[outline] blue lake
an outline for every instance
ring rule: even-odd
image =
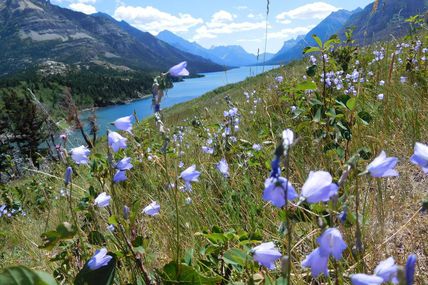
[[[174,83],[174,88],[170,89],[162,100],[161,107],[163,109],[170,107],[176,104],[189,101],[217,88],[225,85],[242,81],[249,77],[262,73],[263,67],[259,66],[253,66],[249,67],[241,67],[222,72],[201,73],[204,77],[188,79],[181,82]],[[98,136],[105,135],[107,129],[115,129],[110,123],[118,118],[130,115],[135,111],[140,120],[153,115],[152,102],[152,97],[133,101],[124,105],[116,105],[95,109],[99,131]],[[70,135],[70,142],[74,145],[79,145],[83,141],[79,131]],[[85,110],[81,115],[82,122],[87,123],[87,119],[91,112]],[[265,66],[264,70],[267,71],[279,66]]]

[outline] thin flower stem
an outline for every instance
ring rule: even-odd
[[[284,208],[286,224],[287,234],[287,254],[288,258],[286,262],[286,267],[285,274],[286,284],[292,284],[290,283],[291,273],[291,254],[292,246],[291,248],[292,240],[292,230],[291,223],[289,219],[288,208],[288,195],[289,171],[289,152],[290,148],[285,151],[285,160],[284,162],[286,170],[286,178],[287,182],[285,188],[285,203]]]
[[[67,194],[68,199],[69,207],[73,221],[74,225],[75,225],[78,236],[78,242],[81,246],[83,250],[83,253],[87,256],[86,248],[85,247],[81,233],[81,229],[78,223],[77,215],[76,214],[73,208],[72,201],[72,195],[73,185],[70,181],[70,185],[69,188],[70,192],[68,196]]]

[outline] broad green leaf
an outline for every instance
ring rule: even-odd
[[[320,52],[320,48],[318,47],[306,47],[303,52],[303,54],[306,54],[314,52]]]
[[[315,90],[317,89],[317,85],[313,82],[311,81],[305,81],[300,83],[296,86],[296,90],[301,91],[311,90]]]
[[[352,97],[347,101],[346,105],[349,109],[349,110],[353,111],[356,105],[356,97]]]
[[[65,222],[57,226],[56,231],[60,236],[61,239],[68,239],[73,238],[73,237],[77,232],[76,227],[73,225],[67,222]]]
[[[108,223],[114,225],[116,227],[118,226],[118,222],[116,216],[114,215],[110,216],[108,219]]]
[[[3,285],[58,285],[54,278],[47,273],[42,272],[34,271],[23,266],[17,266],[13,267],[7,268],[0,273],[0,284]]]
[[[320,48],[323,48],[323,45],[321,40],[318,36],[314,34],[315,35],[312,35],[313,38],[316,42]]]
[[[363,123],[363,124],[367,125],[372,121],[372,117],[368,112],[362,111],[358,113],[358,117],[360,118]]]
[[[234,248],[232,248],[225,252],[223,256],[223,259],[226,264],[235,265],[245,266],[246,259],[249,259],[249,257],[246,252],[240,249]]]
[[[321,118],[321,108],[318,108],[318,109],[313,119],[314,122],[320,122]]]
[[[61,237],[61,236],[58,232],[54,231],[48,231],[50,232],[46,232],[41,235],[42,243],[42,245],[39,245],[39,248],[50,249],[52,249],[60,239]]]

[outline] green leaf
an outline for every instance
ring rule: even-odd
[[[107,254],[113,257],[108,264],[95,270],[91,270],[88,266],[88,260],[81,271],[77,275],[74,281],[74,285],[109,285],[113,284],[116,268],[116,263],[117,259],[115,254],[110,252]]]
[[[77,230],[75,226],[67,222],[65,222],[57,226],[56,231],[60,236],[61,239],[71,239],[77,232]]]
[[[163,280],[163,284],[169,285],[176,284],[181,284],[204,285],[216,285],[223,280],[219,277],[207,277],[203,275],[192,267],[187,265],[181,264],[177,265],[175,262],[171,262],[166,264],[160,274]],[[178,272],[176,271],[178,267]]]
[[[39,248],[50,249],[52,249],[60,239],[61,237],[61,236],[58,232],[54,231],[48,231],[50,232],[46,232],[41,235],[42,243],[42,245],[39,245]]]
[[[368,112],[362,111],[358,113],[358,117],[360,118],[363,123],[363,124],[367,125],[372,121],[372,117]]]
[[[314,52],[319,52],[320,50],[320,48],[318,47],[306,47],[303,52],[305,54],[311,53]]]
[[[356,97],[352,97],[347,101],[346,106],[347,106],[349,110],[353,111],[355,109],[356,103]]]
[[[118,226],[118,222],[116,216],[113,215],[108,218],[108,223],[114,225],[116,227]]]
[[[2,272],[0,274],[0,284],[3,285],[58,285],[54,278],[47,273],[42,272],[34,271],[23,266],[16,266],[14,267],[7,268]]]
[[[246,259],[248,259],[249,258],[246,252],[242,250],[236,248],[232,248],[225,252],[223,256],[223,259],[226,264],[235,265],[239,265],[243,267],[245,266]]]
[[[323,108],[318,108],[318,109],[313,119],[314,122],[320,122],[321,120],[321,109]]]
[[[313,65],[309,67],[308,67],[306,71],[306,74],[311,77],[315,76],[317,68],[317,65]]]
[[[315,90],[317,89],[317,85],[313,82],[311,81],[305,81],[300,83],[296,86],[296,90],[301,91],[311,90]]]
[[[313,38],[316,42],[320,48],[323,48],[323,45],[321,40],[318,36],[314,34],[315,35],[312,35]]]

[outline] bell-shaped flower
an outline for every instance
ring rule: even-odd
[[[331,197],[337,195],[338,189],[338,184],[332,183],[333,179],[329,172],[322,171],[318,171],[314,172],[311,171],[307,179],[302,188],[301,196],[309,203],[325,202],[329,201]]]
[[[110,202],[111,198],[111,196],[106,194],[106,192],[102,192],[102,193],[98,195],[96,199],[94,200],[94,204],[98,206],[100,208],[108,206]]]
[[[194,165],[193,165],[189,167],[182,172],[181,171],[180,178],[185,182],[186,188],[189,191],[191,191],[191,182],[197,182],[200,175],[200,172],[196,170],[196,166]]]
[[[425,174],[428,174],[428,145],[427,145],[417,142],[415,145],[414,149],[414,153],[411,157],[410,160],[412,163],[420,166]]]
[[[414,281],[415,268],[417,260],[417,256],[415,254],[411,254],[408,258],[406,263],[405,270],[406,285],[411,285],[415,282]]]
[[[122,182],[127,180],[126,171],[117,170],[113,178],[113,182],[118,183],[118,182]]]
[[[397,275],[398,268],[394,261],[393,257],[389,257],[389,258],[379,263],[379,264],[374,270],[374,274],[382,278],[384,282],[391,282],[395,284],[399,283],[398,282]]]
[[[171,76],[176,77],[187,76],[189,75],[189,71],[186,69],[187,65],[187,62],[185,61],[182,62],[170,68],[168,72]]]
[[[275,76],[275,81],[279,83],[283,82],[284,78],[283,76],[277,76],[276,78]]]
[[[132,169],[133,165],[130,162],[131,158],[130,157],[126,157],[117,162],[115,168],[122,171],[127,170],[128,170]]]
[[[72,158],[76,164],[88,164],[89,160],[88,155],[89,157],[90,151],[87,147],[82,145],[82,146],[71,149],[70,153]]]
[[[212,154],[214,153],[214,149],[212,147],[206,146],[202,146],[202,151],[207,154]]]
[[[127,139],[120,135],[119,133],[110,131],[108,134],[108,143],[109,145],[113,150],[115,152],[119,151],[121,149],[125,149],[127,146]]]
[[[132,115],[128,116],[127,116],[119,118],[112,123],[117,129],[131,133],[132,129]]]
[[[319,276],[321,274],[325,274],[323,275],[328,276],[328,262],[329,256],[327,255],[325,256],[321,255],[320,248],[317,248],[311,252],[305,259],[301,264],[303,267],[312,269],[311,270],[312,276],[315,278]]]
[[[271,270],[275,269],[275,261],[280,258],[282,257],[282,255],[276,247],[274,243],[272,242],[266,242],[268,243],[263,243],[253,248],[252,249],[251,251],[253,255],[254,260],[260,264],[261,265]]]
[[[160,205],[155,201],[154,201],[151,203],[143,209],[143,213],[144,213],[150,216],[154,216],[158,214],[159,214],[160,210]]]
[[[64,178],[64,182],[66,186],[70,184],[71,183],[72,175],[73,171],[71,167],[67,167],[65,173]]]
[[[319,248],[320,254],[324,256],[328,256],[331,254],[336,260],[340,260],[342,257],[342,253],[347,247],[346,243],[345,243],[339,230],[335,228],[330,228],[326,230],[325,230],[321,236],[317,239],[317,243],[318,243],[320,247]]]
[[[227,161],[223,158],[220,162],[216,164],[216,167],[219,172],[226,178],[229,177],[229,167]]]
[[[96,270],[107,265],[109,265],[108,264],[112,258],[112,256],[108,255],[107,254],[107,250],[106,248],[102,248],[99,250],[97,250],[90,260],[87,262],[87,266],[92,270]]]
[[[383,279],[382,278],[375,275],[370,275],[364,274],[358,273],[360,274],[354,274],[350,276],[351,281],[353,285],[379,285],[383,283]]]
[[[292,200],[297,199],[298,195],[295,190],[291,183],[285,178],[281,177],[276,178],[272,177],[265,180],[265,188],[263,194],[263,200],[271,202],[275,206],[279,208],[283,207],[285,204],[285,192],[287,188],[287,199]]]
[[[383,150],[378,157],[377,157],[367,166],[366,171],[369,172],[372,177],[381,177],[398,176],[399,174],[394,168],[398,162],[398,158],[394,157],[387,157],[385,152]]]

